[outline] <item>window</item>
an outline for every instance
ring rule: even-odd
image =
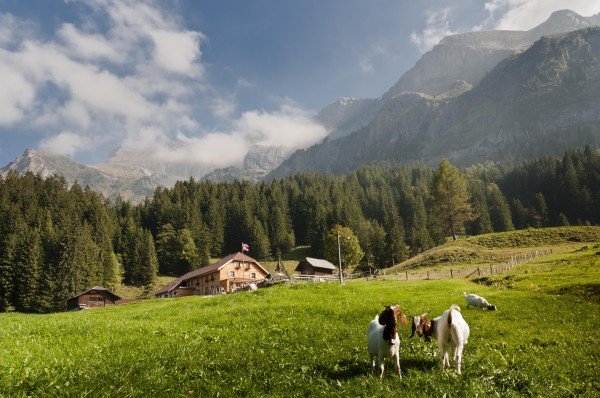
[[[209,278],[207,274],[205,277],[205,280],[203,281],[208,282]]]
[[[256,279],[256,273],[251,273],[251,277],[252,279]]]
[[[214,273],[210,275],[210,280],[213,281],[215,280],[215,276]]]
[[[102,302],[105,300],[101,297],[89,297],[88,300],[88,302]]]
[[[235,277],[235,271],[231,270],[233,271],[229,271],[228,273],[228,277]]]

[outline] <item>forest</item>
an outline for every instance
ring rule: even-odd
[[[503,167],[490,163],[459,170],[444,159],[436,169],[421,163],[402,166],[381,164],[365,166],[345,175],[298,174],[279,180],[257,183],[243,182],[223,183],[190,180],[177,182],[172,188],[158,188],[152,197],[137,206],[119,199],[111,203],[87,187],[83,188],[76,183],[70,187],[62,177],[42,178],[31,173],[20,176],[12,173],[0,178],[0,311],[47,312],[64,310],[69,297],[95,285],[111,287],[121,284],[144,286],[151,295],[156,274],[177,276],[209,263],[211,259],[239,251],[242,241],[250,246],[250,255],[259,260],[275,258],[299,245],[308,245],[316,258],[325,256],[328,231],[342,227],[354,235],[363,253],[359,265],[381,268],[390,266],[453,237],[516,229],[562,225],[600,224],[600,155],[597,150],[587,147],[568,151],[561,157],[547,157],[525,162],[514,167]]]

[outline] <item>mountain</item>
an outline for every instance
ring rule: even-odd
[[[177,180],[186,180],[192,177],[199,179],[211,170],[210,168],[199,163],[195,163],[187,161],[183,162],[158,160],[155,155],[140,151],[135,151],[125,147],[119,147],[112,152],[106,162],[94,165],[93,167],[109,175],[119,178],[133,178],[150,177],[155,180],[161,185],[166,186],[172,186]],[[167,144],[171,151],[175,151],[181,146],[185,145],[185,142],[173,140]]]
[[[371,100],[367,99],[360,100],[361,106],[343,107],[336,104],[344,99],[341,99],[327,106],[315,117],[332,132],[332,138],[337,138],[351,133],[367,125],[384,105],[389,100],[405,91],[420,92],[435,96],[447,91],[455,81],[464,81],[474,86],[501,61],[523,51],[542,36],[571,31],[600,24],[600,14],[590,17],[583,17],[570,10],[561,10],[555,12],[543,23],[528,31],[506,31],[494,30],[470,32],[446,36],[431,50],[425,53],[412,68],[402,75],[395,85],[379,98]],[[336,110],[333,117],[327,116]],[[324,121],[321,113],[327,115]]]
[[[332,172],[345,172],[364,164],[382,161],[403,163],[422,160],[435,165],[443,156],[460,165],[468,165],[489,160],[504,161],[515,161],[561,152],[570,147],[600,144],[600,28],[596,27],[542,38],[525,51],[503,60],[469,91],[467,82],[459,83],[453,91],[434,96],[421,93],[405,92],[388,100],[369,125],[348,136],[333,140],[296,152],[268,177],[280,177],[303,171]]]
[[[237,167],[231,167],[216,169],[202,177],[203,180],[220,181],[224,181],[231,182],[235,180],[244,180],[256,182],[267,176],[270,172],[274,170],[286,159],[292,154],[294,150],[289,148],[278,146],[272,146],[252,145],[245,156],[241,169]]]
[[[65,156],[46,152],[40,152],[30,148],[12,162],[0,169],[1,174],[12,172],[23,174],[29,171],[40,175],[45,178],[52,176],[63,176],[67,182],[72,185],[75,181],[82,186],[89,186],[96,191],[102,194],[107,198],[113,199],[118,195],[127,200],[138,203],[148,196],[152,195],[155,189],[159,184],[153,176],[145,175],[139,175],[117,176],[106,173],[96,168],[79,163]]]
[[[315,120],[324,126],[329,132],[328,137],[332,139],[338,138],[366,126],[373,118],[379,109],[380,105],[378,99],[358,99],[342,97],[325,107],[316,115]]]

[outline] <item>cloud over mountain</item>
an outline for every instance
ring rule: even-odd
[[[110,143],[114,146],[124,144],[141,149],[158,160],[192,161],[218,167],[240,163],[251,141],[274,142],[293,146],[310,144],[324,137],[324,129],[308,119],[303,110],[283,104],[279,112],[248,111],[236,117],[235,94],[221,93],[212,87],[202,56],[202,47],[208,39],[201,31],[186,27],[167,2],[120,0],[75,0],[68,4],[91,15],[80,15],[80,22],[62,22],[50,35],[40,33],[30,21],[17,18],[9,14],[1,14],[0,43],[0,72],[3,77],[0,87],[0,128],[18,126],[40,136],[40,147],[57,153],[71,155],[84,151],[93,151],[98,144]],[[201,107],[211,109],[215,116],[226,120],[224,131],[206,131],[197,111]],[[184,148],[175,148],[164,143],[179,139],[186,143]]]

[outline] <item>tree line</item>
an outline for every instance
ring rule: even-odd
[[[436,169],[423,164],[402,166],[380,165],[366,166],[344,175],[299,174],[284,179],[258,183],[240,182],[226,183],[190,180],[177,182],[172,188],[157,188],[153,196],[137,206],[119,199],[111,204],[89,188],[68,184],[60,177],[42,178],[31,173],[21,176],[11,173],[0,179],[0,311],[44,312],[63,310],[69,297],[98,284],[111,288],[121,283],[147,287],[150,292],[157,273],[176,276],[209,263],[209,259],[240,251],[241,241],[250,244],[250,255],[260,260],[279,257],[298,245],[309,245],[315,257],[333,257],[331,232],[355,236],[360,254],[357,259],[362,265],[380,268],[389,266],[443,242],[448,237],[544,226],[600,223],[600,154],[587,146],[580,150],[570,150],[561,157],[544,157],[508,169],[491,163],[460,170],[444,159]]]

